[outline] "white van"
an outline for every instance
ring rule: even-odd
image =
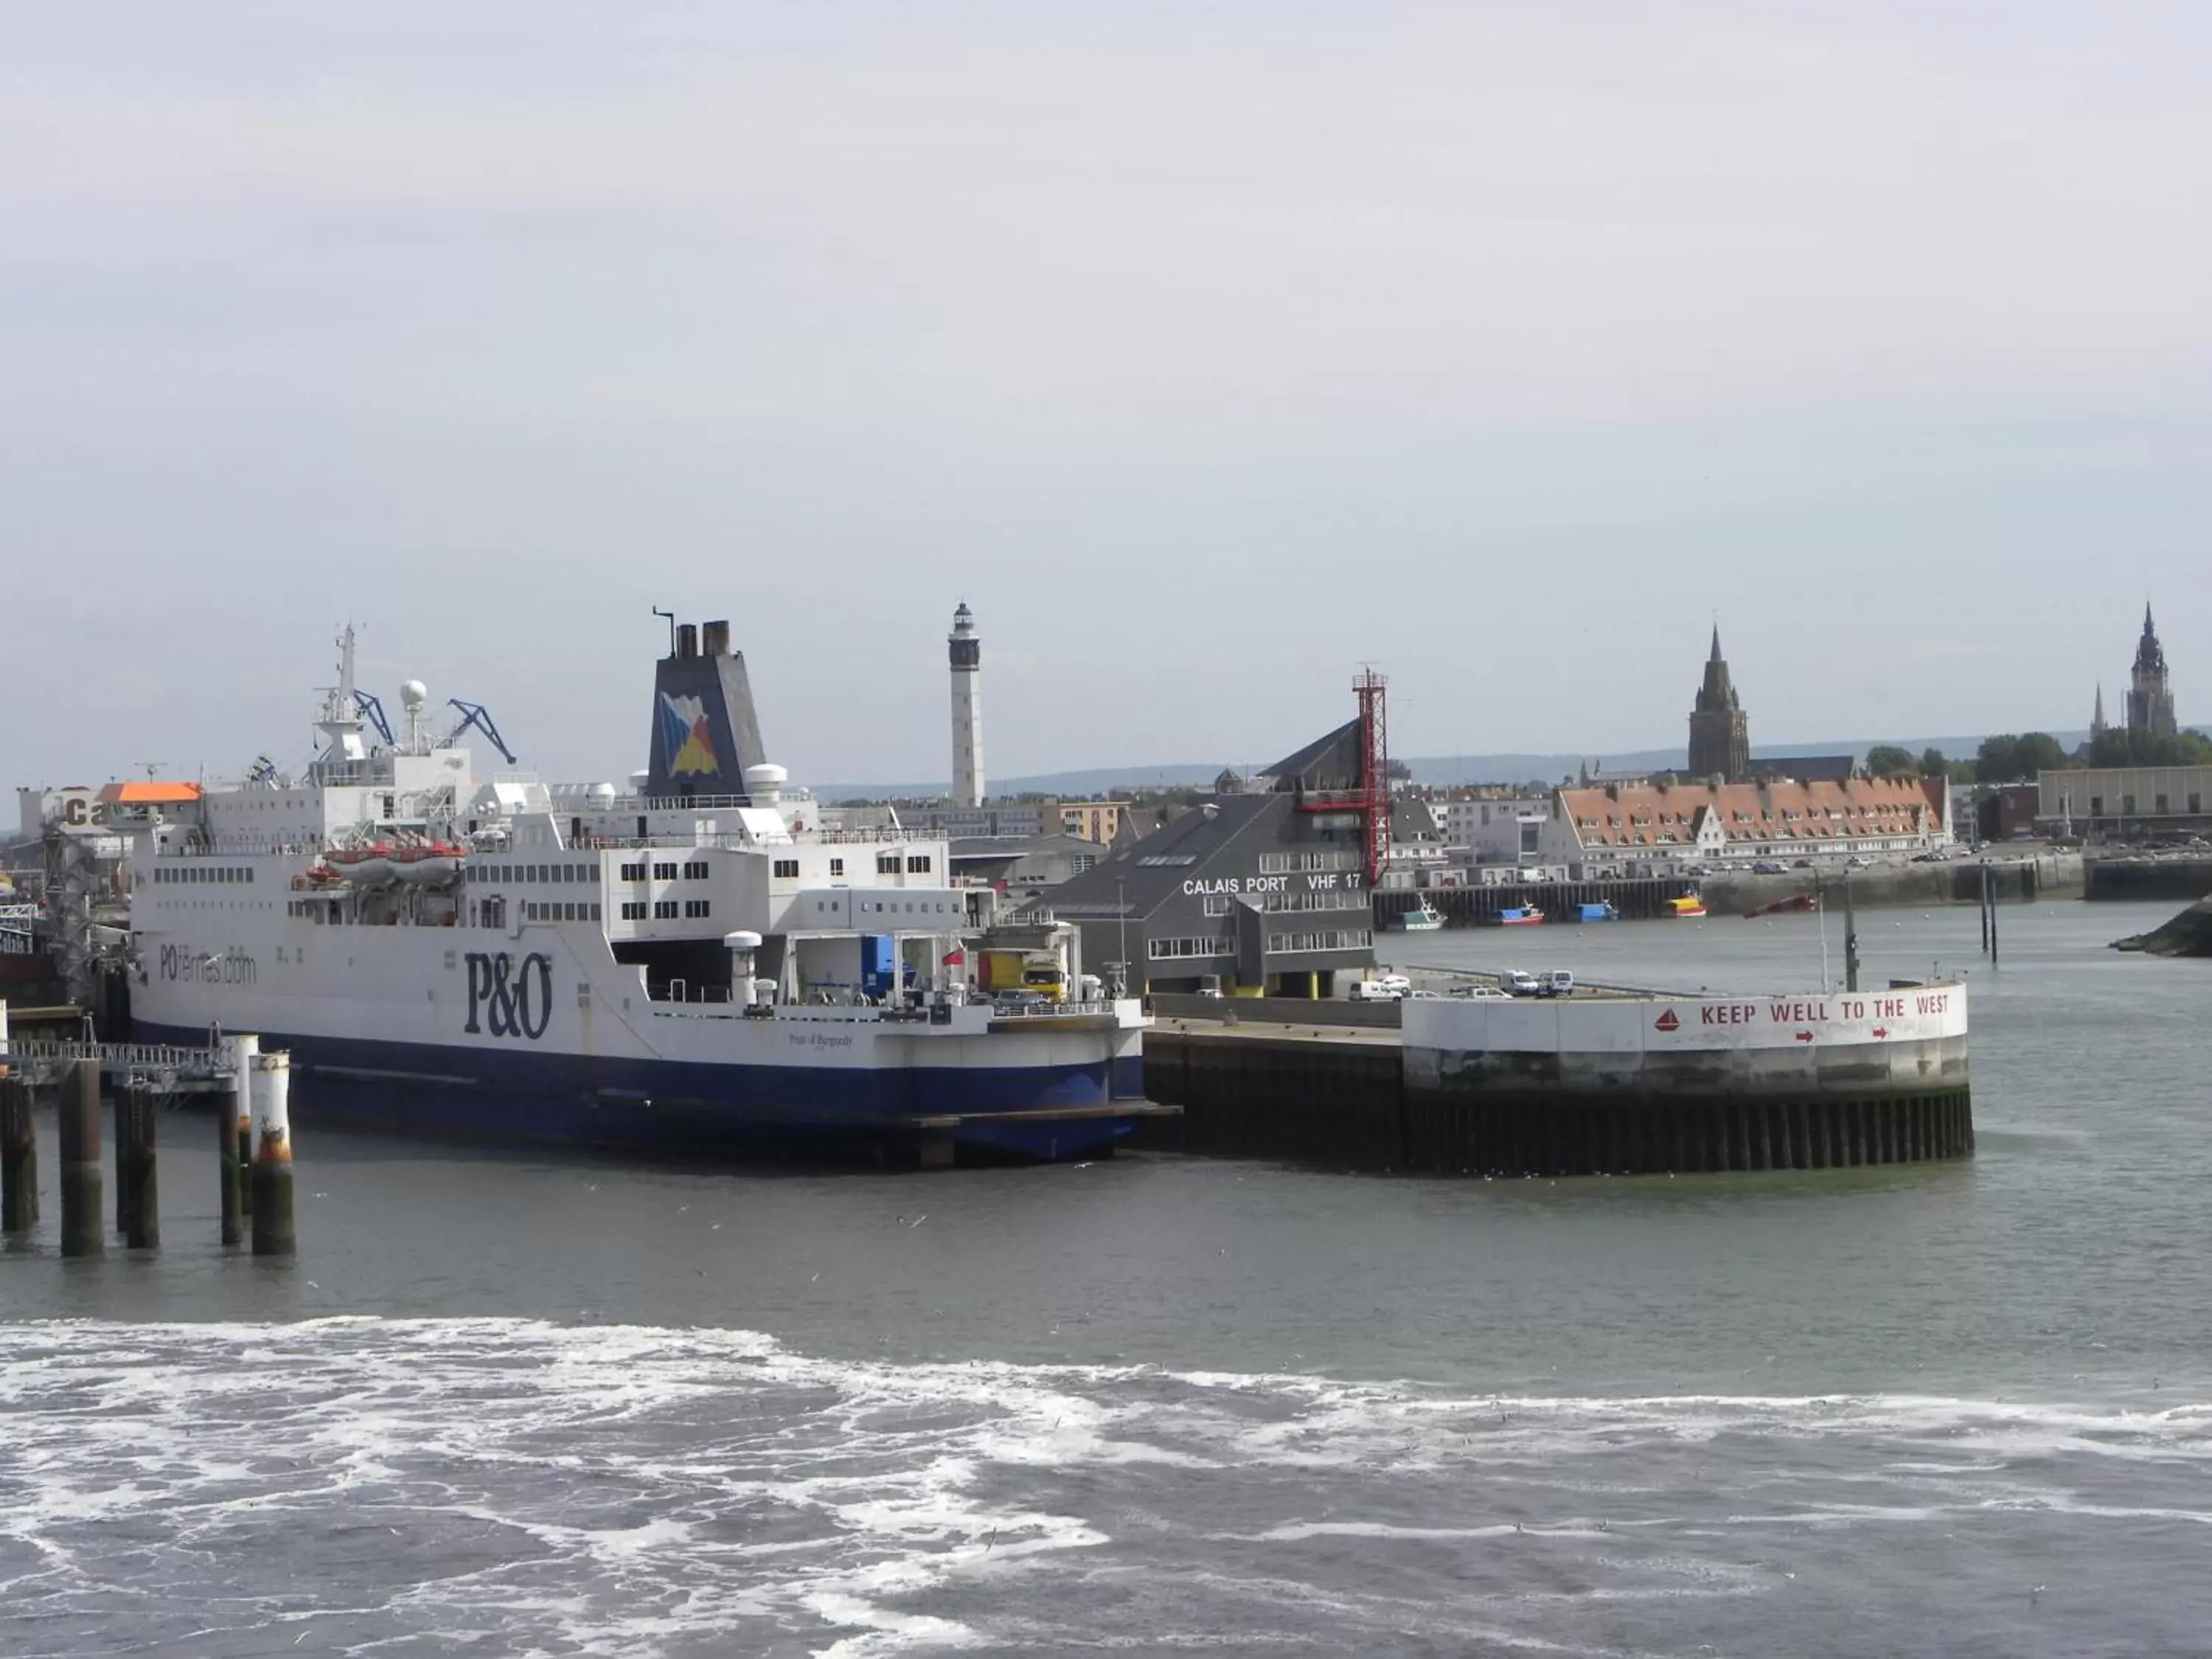
[[[1356,981],[1349,987],[1349,1000],[1361,1001],[1398,1000],[1408,996],[1412,988],[1410,980],[1403,975],[1387,974]]]
[[[1555,969],[1544,971],[1536,975],[1538,988],[1536,994],[1546,997],[1571,997],[1575,990],[1575,979],[1572,971]]]
[[[1540,988],[1539,981],[1530,974],[1521,970],[1509,970],[1498,975],[1499,988],[1511,996],[1534,996],[1540,994]]]

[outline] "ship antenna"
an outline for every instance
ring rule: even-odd
[[[669,629],[670,643],[669,655],[672,658],[676,655],[677,626],[675,612],[655,606],[652,608],[652,614],[667,618]]]

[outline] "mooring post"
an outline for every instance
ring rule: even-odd
[[[58,1099],[61,1172],[61,1252],[64,1256],[94,1256],[105,1254],[102,1209],[100,1066],[97,1059],[77,1060]]]
[[[127,1133],[118,1133],[117,1152],[118,1182],[130,1193],[131,1203],[125,1230],[126,1246],[135,1249],[159,1249],[160,1242],[155,1141],[156,1097],[149,1084],[133,1077],[119,1095],[118,1121],[127,1125]]]
[[[1859,959],[1851,879],[1847,868],[1844,876],[1844,889],[1846,933],[1844,945],[1847,993],[1858,992]]]
[[[252,1178],[252,1249],[253,1255],[293,1255],[295,1252],[292,1152],[289,1129],[289,1054],[279,1053],[253,1056],[252,1107],[255,1131]]]
[[[254,1035],[239,1035],[229,1038],[233,1056],[235,1115],[234,1157],[240,1173],[239,1185],[241,1217],[250,1217],[252,1206],[251,1173],[253,1161],[252,1119],[255,1085],[252,1079],[254,1058],[258,1054],[259,1036]]]
[[[1996,890],[1992,885],[1989,917],[1989,950],[1992,969],[1998,965],[2000,951],[1998,937],[1997,899]]]
[[[246,1077],[234,1077],[231,1087],[217,1095],[216,1101],[216,1125],[218,1137],[221,1229],[221,1242],[226,1245],[235,1245],[244,1239],[242,1198],[243,1174],[240,1158],[241,1138],[237,1127],[244,1110],[249,1084]]]
[[[28,1231],[36,1220],[37,1198],[36,1149],[32,1091],[27,1080],[16,1077],[0,1078],[0,1230],[10,1235]]]
[[[1979,902],[1982,938],[1981,942],[1982,952],[1986,955],[1990,948],[1990,902],[1988,864],[1984,861],[1980,867]]]

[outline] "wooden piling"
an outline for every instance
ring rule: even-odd
[[[124,1229],[126,1246],[135,1249],[158,1249],[160,1243],[155,1145],[156,1097],[152,1088],[135,1080],[118,1091],[117,1152],[118,1188],[130,1194]]]
[[[296,1254],[291,1140],[289,1127],[289,1054],[279,1053],[252,1057],[252,1109],[255,1128],[252,1182],[252,1250],[253,1255],[289,1256]]]
[[[225,1245],[236,1245],[245,1238],[243,1200],[244,1172],[241,1157],[241,1138],[237,1127],[248,1084],[241,1078],[228,1091],[216,1096],[215,1116],[217,1133],[221,1241]]]
[[[100,1065],[97,1060],[78,1060],[58,1094],[61,1178],[61,1254],[66,1257],[101,1255],[105,1248],[102,1211]]]
[[[17,1077],[0,1078],[0,1231],[13,1236],[28,1231],[37,1220],[36,1141],[31,1086],[27,1080]]]

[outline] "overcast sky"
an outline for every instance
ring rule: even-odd
[[[393,705],[402,678],[488,703],[524,759],[553,778],[611,777],[643,764],[656,605],[734,622],[772,754],[802,780],[941,777],[948,771],[945,629],[965,595],[984,635],[987,761],[994,775],[1145,762],[1267,760],[1346,716],[1359,663],[1388,672],[1399,753],[1627,750],[1680,742],[1716,610],[1758,742],[2086,724],[2096,678],[2116,708],[2146,596],[2156,602],[2185,720],[2212,719],[2212,14],[2199,3],[1343,4],[869,5],[94,3],[9,7],[0,28],[0,497],[8,605],[0,782],[98,781],[146,763],[230,774],[262,750],[297,763],[341,620],[363,628],[364,680]]]

